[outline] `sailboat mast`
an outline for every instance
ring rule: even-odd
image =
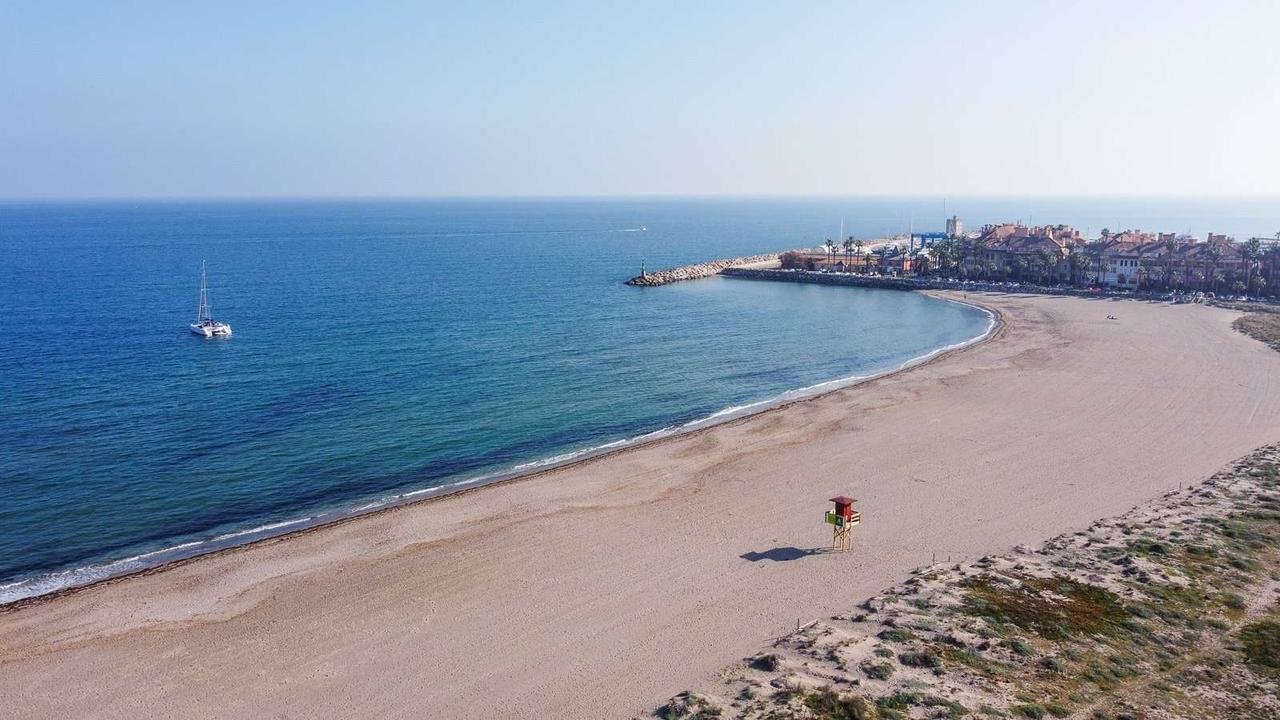
[[[198,322],[212,318],[211,309],[208,302],[207,287],[207,276],[205,262],[206,261],[202,260],[198,315]]]

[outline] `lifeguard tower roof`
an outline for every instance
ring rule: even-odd
[[[832,498],[828,501],[842,505],[847,505],[851,504],[857,500],[846,496],[837,496],[839,497]]]

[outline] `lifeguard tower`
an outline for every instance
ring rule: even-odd
[[[861,514],[853,509],[853,504],[856,500],[846,496],[839,496],[829,500],[835,504],[835,510],[826,512],[825,521],[833,526],[833,551],[845,552],[851,548],[851,530],[854,525],[860,524]]]

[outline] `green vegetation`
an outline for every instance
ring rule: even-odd
[[[1029,703],[1017,705],[1011,709],[1015,716],[1029,718],[1036,720],[1050,716],[1057,718],[1068,717],[1072,711],[1066,706],[1053,702],[1045,703]]]
[[[934,707],[945,708],[947,717],[957,718],[968,714],[968,710],[960,703],[933,695],[923,693],[904,691],[900,691],[876,700],[876,705],[880,710],[882,714],[891,714],[895,711],[907,710],[912,707]]]
[[[783,253],[780,257],[780,266],[784,269],[807,269],[809,264],[809,260],[806,253],[798,251],[789,251]]]
[[[1271,618],[1248,624],[1241,628],[1239,635],[1242,642],[1244,655],[1248,662],[1255,666],[1275,672],[1280,671],[1280,622]]]
[[[710,720],[721,717],[722,710],[706,699],[689,692],[684,692],[672,699],[668,704],[657,710],[655,714],[663,720]]]
[[[904,628],[892,628],[881,632],[878,637],[883,640],[898,643],[905,643],[914,640],[916,636],[909,630]]]
[[[888,663],[864,663],[861,668],[868,677],[877,680],[887,680],[893,675],[894,669],[892,664]]]
[[[820,720],[871,720],[879,716],[874,707],[864,699],[855,695],[844,695],[837,693],[828,686],[807,695],[804,700],[805,706]]]
[[[1114,593],[1064,577],[1044,578],[1023,577],[1016,587],[1005,587],[989,574],[963,582],[969,593],[964,609],[968,613],[988,619],[997,625],[1008,623],[1051,640],[1059,640],[1082,634],[1112,634],[1121,630],[1121,624],[1128,614],[1124,605]]]
[[[909,667],[928,668],[941,668],[943,665],[942,658],[929,647],[919,651],[911,651],[899,653],[898,658],[899,662],[905,666]]]

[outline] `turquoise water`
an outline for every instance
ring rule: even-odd
[[[817,244],[845,212],[848,231],[866,236],[895,230],[903,207],[884,201],[753,201],[749,200],[52,203],[0,205],[0,602],[222,545],[232,544],[428,489],[492,476],[689,423],[833,379],[876,372],[983,333],[989,318],[978,310],[910,293],[713,279],[642,290],[621,284],[640,269]],[[235,328],[230,340],[202,340],[186,332],[196,310],[199,260],[207,259],[213,314]]]

